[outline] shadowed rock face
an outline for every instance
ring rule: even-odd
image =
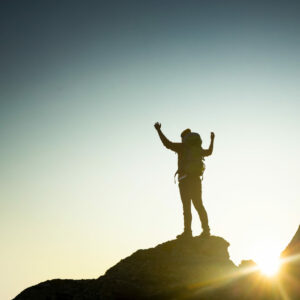
[[[139,250],[112,267],[102,276],[97,279],[85,280],[63,280],[57,279],[41,283],[25,290],[17,296],[14,300],[59,300],[70,299],[74,300],[129,299],[197,299],[214,300],[239,299],[269,299],[282,299],[282,291],[291,299],[300,299],[300,287],[299,260],[293,260],[285,266],[281,276],[276,280],[268,280],[260,274],[252,261],[243,261],[240,267],[236,267],[229,258],[228,249],[229,243],[220,237],[212,236],[208,238],[195,237],[187,240],[172,240],[149,249]],[[282,257],[298,257],[299,253],[300,228],[292,241],[282,253]]]
[[[192,294],[194,290],[196,291],[220,280],[227,274],[236,271],[236,266],[230,261],[227,249],[230,244],[223,239],[218,237],[212,237],[205,239],[197,237],[189,240],[176,240],[167,242],[151,249],[143,250],[139,250],[110,269],[106,272],[105,277],[110,283],[126,280],[126,284],[130,283],[131,287],[135,286],[135,293],[141,296],[150,298],[157,297]]]
[[[290,299],[300,299],[300,225],[297,231],[291,241],[286,248],[281,254],[281,258],[283,259],[284,263],[282,268],[283,270],[281,278],[282,283],[286,290],[286,293],[289,295]]]
[[[139,250],[121,261],[107,271],[105,275],[95,280],[53,280],[44,282],[25,290],[15,298],[16,300],[27,299],[52,299],[144,299],[171,299],[169,298],[177,299],[198,296],[197,299],[202,294],[212,293],[210,286],[217,287],[223,284],[227,279],[228,274],[235,272],[237,268],[229,259],[228,249],[229,243],[219,237],[213,237],[206,238],[197,237],[185,240],[173,240],[159,245],[154,248],[143,250]]]
[[[300,226],[299,226],[297,231],[291,241],[283,252],[282,251],[281,257],[285,258],[286,257],[293,255],[295,255],[300,254]]]

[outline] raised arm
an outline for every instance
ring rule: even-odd
[[[203,156],[207,156],[211,155],[213,151],[214,141],[215,136],[214,132],[211,132],[211,140],[210,145],[208,149],[203,149]]]
[[[161,140],[161,141],[165,147],[173,151],[178,152],[181,145],[181,143],[174,143],[168,140],[164,134],[162,133],[161,128],[161,124],[157,122],[154,125],[155,129],[156,129]]]

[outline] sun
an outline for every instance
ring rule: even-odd
[[[268,254],[258,256],[255,261],[256,262],[261,273],[266,276],[271,277],[276,276],[279,271],[281,263],[279,257],[270,253],[266,253]]]
[[[278,272],[280,267],[280,263],[279,259],[269,259],[267,258],[262,261],[257,263],[261,273],[269,277],[273,277],[273,276],[277,275]]]
[[[278,274],[281,265],[280,254],[282,250],[279,242],[275,240],[270,239],[266,240],[267,239],[259,241],[251,250],[253,261],[257,264],[257,268],[261,273],[263,275],[269,277],[274,277]]]

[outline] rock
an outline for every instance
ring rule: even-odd
[[[285,249],[281,254],[281,258],[283,262],[282,269],[281,283],[285,286],[285,291],[290,298],[288,299],[300,299],[300,225],[297,231],[291,241]]]
[[[205,239],[194,237],[196,238],[185,240],[176,240],[170,241],[147,250],[139,250],[129,257],[123,260],[115,266],[108,270],[105,275],[106,281],[110,282],[109,289],[116,290],[115,283],[119,285],[120,281],[133,288],[133,294],[127,293],[133,295],[137,294],[143,297],[151,298],[177,294],[181,293],[186,294],[186,290],[192,290],[194,286],[196,291],[198,286],[204,287],[208,286],[217,278],[222,277],[229,272],[233,272],[237,267],[229,260],[229,255],[227,249],[230,244],[220,237],[212,237]],[[102,290],[105,295],[107,287],[105,285]]]
[[[300,226],[299,226],[297,231],[291,241],[286,248],[281,254],[281,257],[284,258],[288,257],[292,255],[295,255],[300,254]]]
[[[228,249],[229,243],[220,237],[212,236],[208,238],[197,237],[189,239],[172,240],[149,249],[138,250],[130,256],[122,260],[97,279],[83,280],[64,280],[56,279],[44,282],[24,290],[14,300],[76,300],[151,299],[220,300],[248,299],[265,300],[286,299],[293,300],[300,299],[300,276],[299,271],[300,253],[299,248],[300,228],[282,254],[282,258],[285,262],[281,273],[275,280],[267,278],[259,272],[255,263],[251,260],[243,261],[237,268],[229,258]]]
[[[17,300],[23,300],[28,299],[33,300],[37,299],[41,300],[46,299],[56,300],[61,299],[87,299],[91,300],[102,299],[173,299],[200,297],[201,294],[211,294],[211,287],[217,288],[223,284],[224,278],[238,269],[229,258],[228,249],[229,243],[220,237],[212,236],[208,238],[197,237],[190,239],[174,240],[163,243],[153,248],[137,251],[111,268],[102,276],[95,280],[53,280],[44,282],[25,290],[14,299]]]

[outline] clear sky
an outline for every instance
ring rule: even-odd
[[[172,180],[176,168],[176,155],[163,147],[153,127],[156,121],[161,122],[163,131],[171,141],[180,141],[180,132],[187,127],[201,134],[205,148],[209,145],[210,130],[216,133],[214,154],[207,159],[203,185],[203,200],[208,213],[212,234],[224,237],[231,245],[229,249],[231,259],[237,264],[243,259],[257,258],[268,250],[278,256],[299,226],[300,112],[300,6],[299,1],[140,1],[12,1],[4,0],[0,5],[0,218],[0,265],[1,299],[10,299],[29,286],[52,278],[97,278],[118,261],[140,248],[147,248],[174,238],[183,228],[182,209],[177,186]],[[195,236],[201,232],[199,221],[194,217],[193,227]]]

